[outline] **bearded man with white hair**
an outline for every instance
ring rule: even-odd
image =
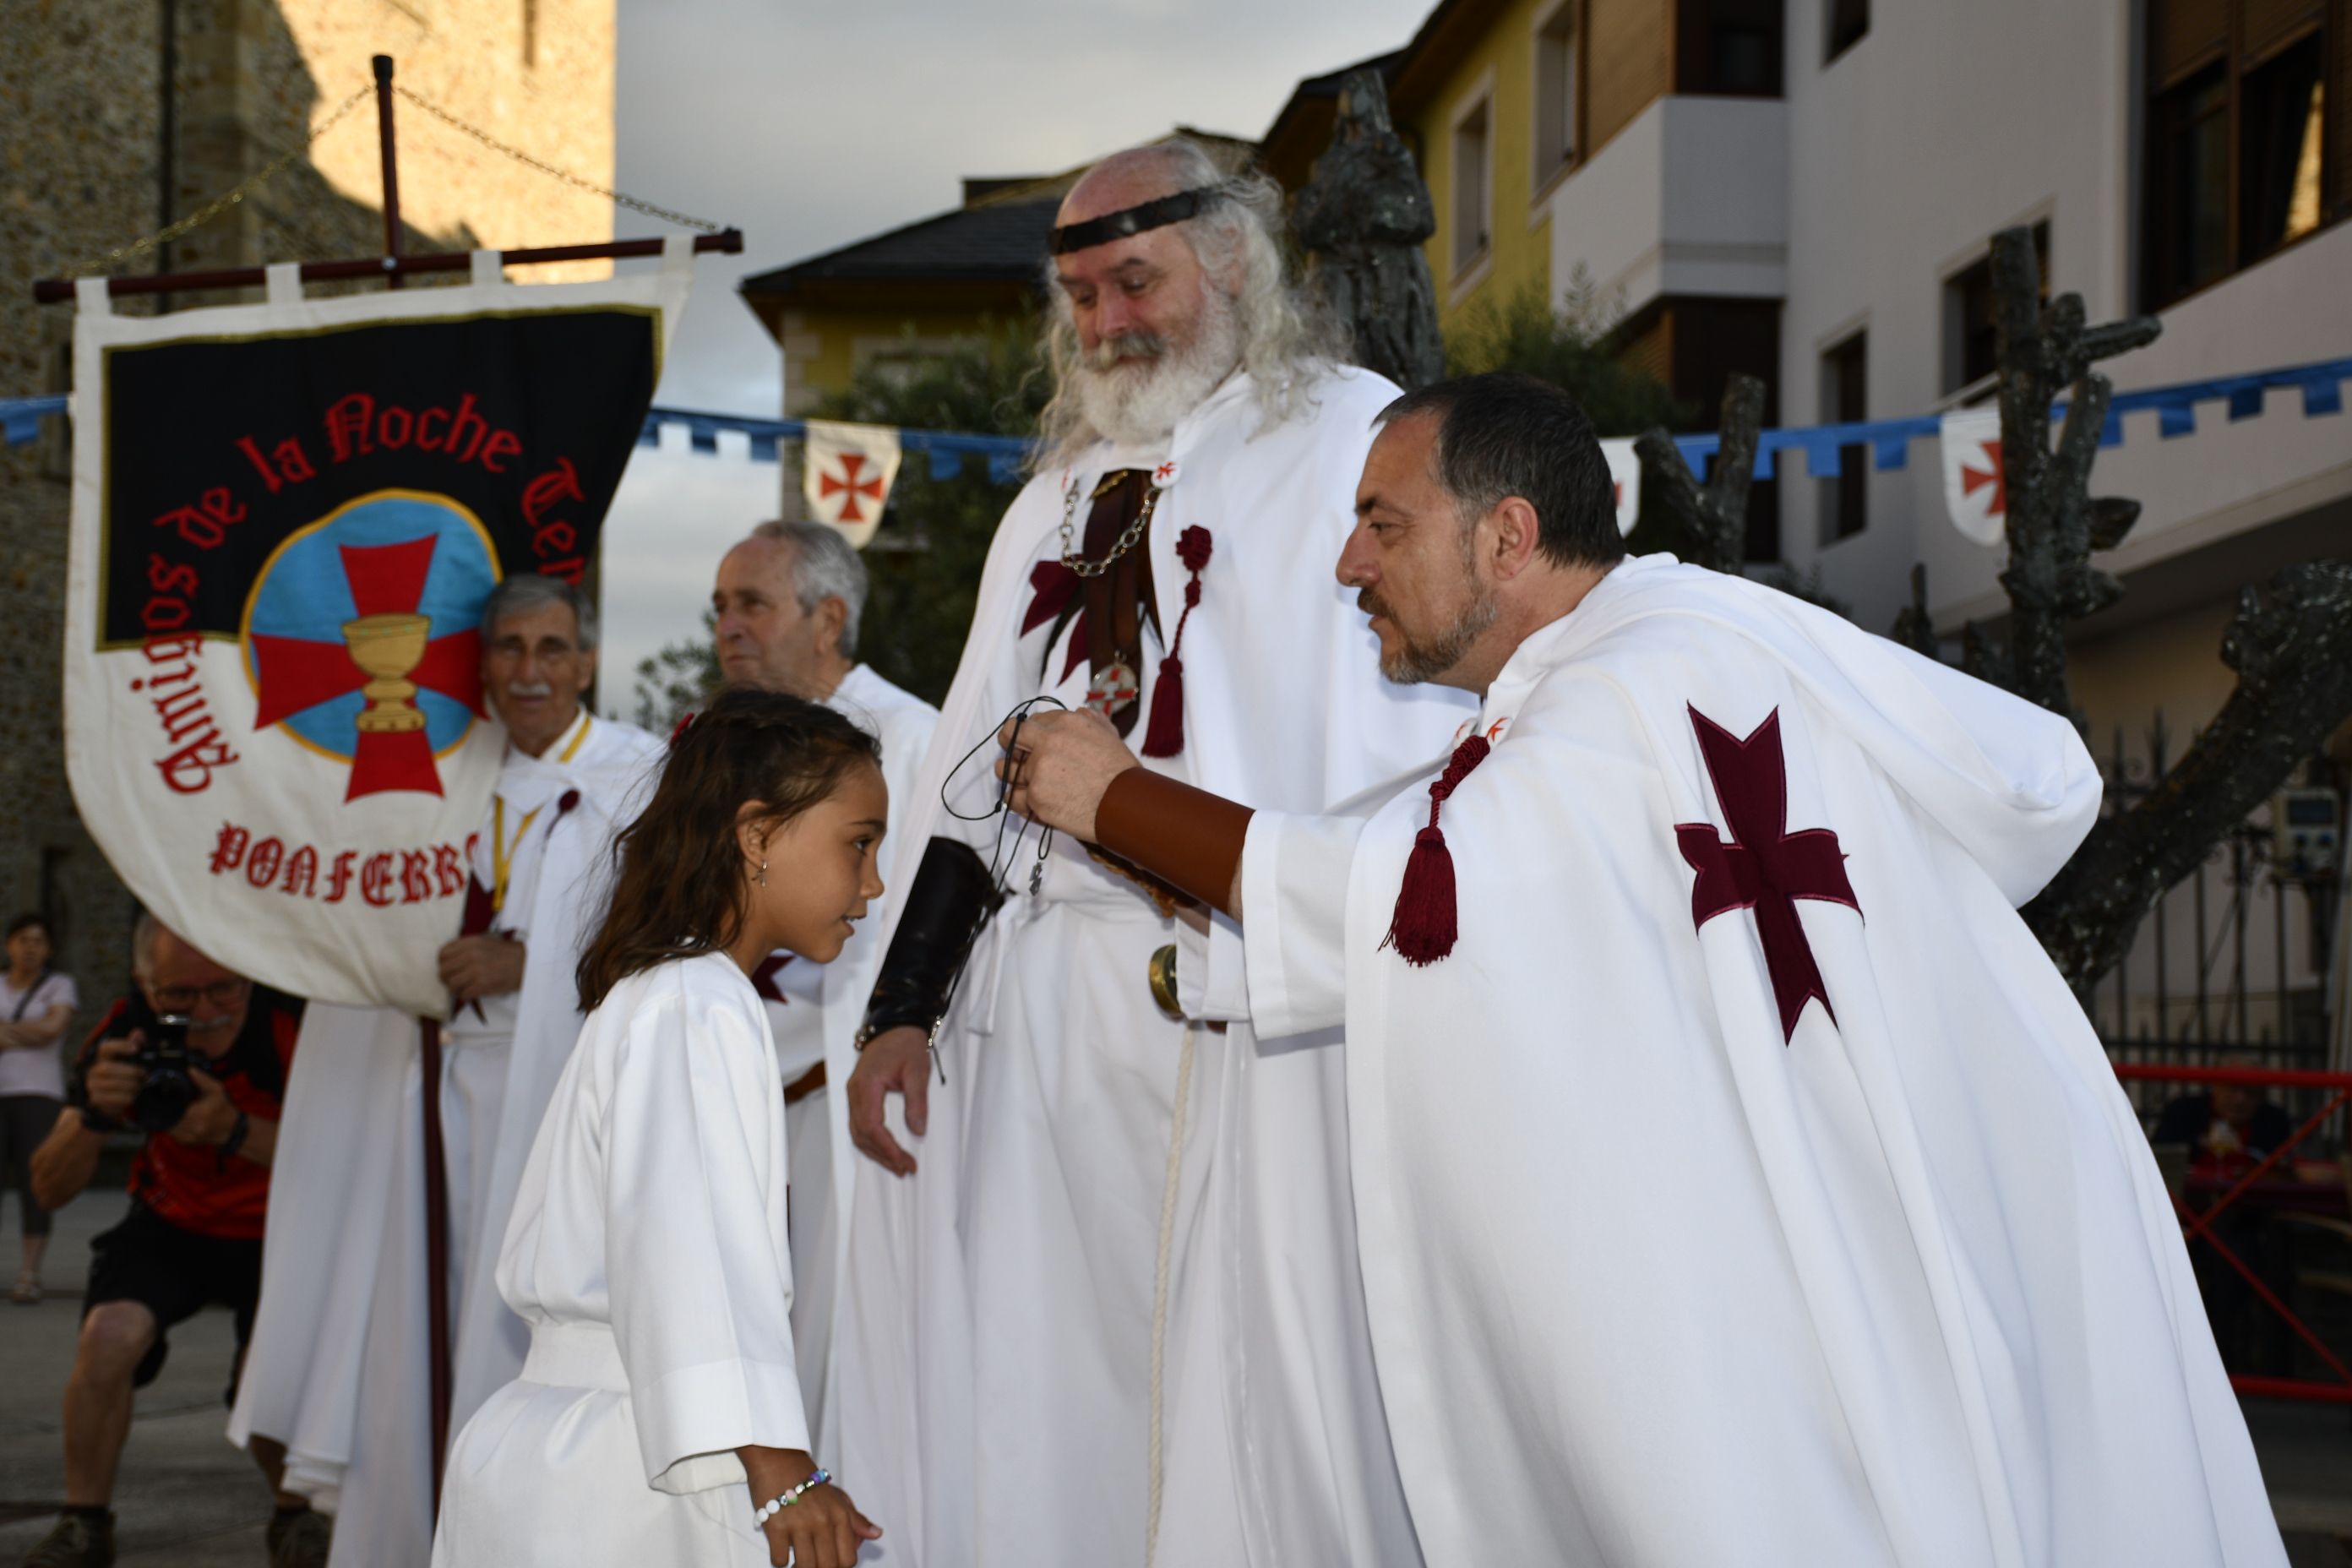
[[[514,574],[491,592],[481,616],[483,692],[509,742],[488,815],[472,845],[472,876],[461,928],[437,954],[455,1012],[446,1026],[438,1094],[447,1212],[447,1298],[453,1363],[449,1433],[454,1436],[485,1397],[520,1373],[530,1332],[499,1294],[494,1273],[523,1165],[583,1022],[573,972],[601,906],[595,878],[658,772],[660,742],[638,727],[591,715],[583,700],[595,678],[597,627],[593,602],[575,585],[545,575]],[[287,1486],[338,1517],[332,1568],[405,1568],[429,1556],[433,1507],[422,1069],[418,1020],[385,1009],[317,1005],[310,1008],[288,1102],[305,1115],[278,1150],[279,1184],[267,1231],[259,1320],[275,1336],[249,1366],[230,1426],[233,1441],[267,1434],[289,1447]]]
[[[1052,241],[1047,365],[1055,380],[1036,471],[995,534],[967,646],[910,811],[884,928],[887,951],[846,1097],[860,1162],[834,1363],[843,1472],[889,1532],[868,1554],[888,1563],[1417,1563],[1371,1373],[1348,1190],[1339,1032],[1261,1039],[1250,1026],[1238,928],[1178,892],[1064,839],[1015,841],[987,767],[958,761],[1033,699],[1092,708],[1138,740],[1148,766],[1195,785],[1246,780],[1286,801],[1334,803],[1441,752],[1467,707],[1381,678],[1365,626],[1324,566],[1352,527],[1351,491],[1391,384],[1339,363],[1282,264],[1280,190],[1262,176],[1227,174],[1183,141],[1122,152],[1090,169],[1064,201]]]

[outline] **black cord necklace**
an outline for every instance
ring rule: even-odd
[[[993,742],[1008,721],[1013,730],[1005,750],[1008,755],[1017,755],[1021,729],[1030,712],[1042,705],[1067,712],[1067,705],[1051,695],[1039,695],[1016,705],[1003,721],[950,768],[940,787],[940,806],[951,816],[965,822],[996,821],[996,833],[989,861],[989,878],[1000,898],[1009,893],[1011,875],[1018,861],[1022,843],[1031,824],[1010,810],[1011,768],[999,779],[995,804],[986,813],[968,814],[957,810],[950,796],[954,782],[967,765]],[[1040,893],[1045,863],[1052,847],[1053,830],[1042,828],[1028,881],[1028,893],[1034,898]],[[1015,824],[1009,845],[1006,840],[1006,821]]]

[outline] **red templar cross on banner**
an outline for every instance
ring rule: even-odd
[[[1675,825],[1680,854],[1698,874],[1693,890],[1693,915],[1697,925],[1731,910],[1753,909],[1786,1043],[1809,1000],[1818,998],[1834,1020],[1822,975],[1793,906],[1796,898],[1832,901],[1859,910],[1835,833],[1823,827],[1787,833],[1787,774],[1777,708],[1744,742],[1691,708],[1688,711],[1732,837],[1726,841],[1709,823]]]
[[[249,637],[257,690],[257,729],[266,729],[326,702],[360,691],[370,702],[358,716],[346,801],[389,791],[442,792],[425,716],[412,701],[420,689],[431,689],[481,714],[479,634],[473,626],[435,637],[430,617],[417,612],[438,541],[430,536],[380,547],[340,545],[341,562],[357,616],[341,626],[341,640],[331,642],[252,633]]]
[[[845,523],[857,523],[868,521],[858,506],[861,498],[874,502],[878,509],[886,487],[880,474],[860,475],[868,461],[864,453],[845,452],[839,457],[844,477],[838,479],[828,474],[821,474],[819,480],[821,496],[828,501],[836,495],[842,496],[839,521]]]

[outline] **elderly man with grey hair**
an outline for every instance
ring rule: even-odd
[[[661,742],[635,726],[591,714],[583,703],[596,674],[595,605],[575,584],[520,573],[493,589],[480,615],[483,695],[508,738],[495,795],[471,850],[471,880],[461,927],[441,949],[438,965],[453,1003],[437,1085],[448,1215],[448,1291],[454,1363],[450,1433],[491,1393],[519,1374],[530,1335],[499,1294],[494,1275],[515,1192],[540,1121],[583,1023],[572,974],[601,904],[597,875],[658,772]],[[376,1010],[320,1005],[311,1008],[292,1095],[318,1113],[279,1153],[283,1201],[271,1215],[261,1313],[280,1333],[250,1379],[232,1426],[233,1439],[263,1433],[288,1443],[289,1487],[332,1501],[342,1529],[336,1566],[423,1563],[432,1529],[430,1426],[422,1121],[424,1093],[415,1022]]]
[[[880,740],[892,827],[877,852],[877,869],[887,884],[906,861],[894,859],[939,711],[855,658],[869,583],[864,560],[839,530],[813,521],[762,522],[721,559],[712,596],[719,662],[729,681],[827,703]],[[854,1171],[844,1099],[830,1088],[846,1081],[856,1059],[856,1039],[882,952],[871,925],[862,928],[833,962],[819,966],[779,952],[752,976],[767,1005],[784,1084],[791,1189],[792,1316],[797,1367],[812,1430],[822,1454],[838,1453],[837,1405],[830,1396],[830,1357]]]
[[[1315,811],[1443,750],[1468,704],[1383,680],[1363,621],[1327,569],[1353,522],[1349,500],[1391,384],[1341,363],[1305,291],[1286,270],[1281,190],[1180,140],[1115,153],[1083,174],[1062,203],[1043,279],[1051,302],[1038,468],[996,531],[938,742],[910,807],[881,935],[888,944],[847,1099],[860,1160],[835,1365],[845,1440],[838,1466],[910,1563],[1414,1564],[1420,1558],[1381,1420],[1357,1268],[1339,1033],[1257,1032],[1248,1008],[1238,927],[1197,901],[1062,836],[1014,844],[988,768],[956,763],[1029,703],[1092,708],[1139,746],[1149,767],[1203,789],[1241,783]]]

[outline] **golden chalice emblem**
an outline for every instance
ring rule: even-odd
[[[376,613],[343,623],[341,628],[352,663],[372,678],[362,689],[369,705],[356,717],[357,729],[362,733],[396,733],[423,730],[427,719],[413,702],[419,687],[405,678],[421,663],[426,653],[430,616],[415,613]]]

